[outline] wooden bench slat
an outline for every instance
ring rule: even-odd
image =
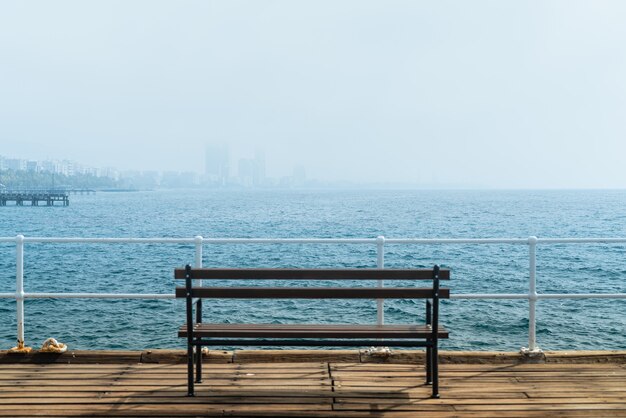
[[[203,323],[194,325],[194,335],[198,337],[267,338],[344,338],[348,339],[361,338],[398,338],[402,339],[411,338],[429,338],[432,334],[432,329],[426,325],[404,325],[400,324],[386,325],[359,325],[351,324],[347,325],[291,324],[222,324]],[[439,338],[448,338],[448,331],[441,325],[437,333]],[[186,337],[188,332],[185,324],[179,328],[179,337]]]
[[[313,288],[277,287],[204,287],[193,287],[192,292],[192,297],[207,298],[262,299],[268,298],[275,299],[414,299],[432,298],[434,294],[433,288],[341,288],[317,287]],[[188,294],[185,287],[176,287],[176,298],[184,298]],[[449,298],[449,289],[442,287],[439,291],[439,298]]]
[[[258,269],[201,268],[191,268],[191,279],[216,280],[289,280],[405,280],[432,280],[433,269],[387,269],[383,270],[377,269],[274,269],[270,268]],[[175,279],[186,279],[186,273],[185,268],[175,268]],[[447,269],[440,269],[439,280],[449,280],[451,272]]]

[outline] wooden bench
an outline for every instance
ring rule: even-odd
[[[448,333],[439,323],[439,299],[449,298],[449,289],[440,287],[439,280],[450,279],[449,271],[436,266],[432,269],[224,269],[192,268],[188,265],[175,270],[175,279],[185,279],[185,287],[176,287],[176,298],[186,298],[186,323],[180,327],[178,335],[187,339],[188,361],[188,396],[194,396],[194,362],[195,366],[195,382],[202,382],[202,346],[328,346],[332,347],[354,346],[426,347],[426,384],[432,384],[432,397],[439,398],[438,371],[438,339],[448,337]],[[420,325],[364,325],[348,324],[344,325],[300,324],[226,324],[202,323],[202,298],[263,299],[426,299],[425,322]],[[398,281],[431,280],[433,285],[426,287],[216,287],[194,286],[193,281],[197,279],[208,281],[249,280],[258,282],[272,280],[307,281],[357,281],[394,280]]]

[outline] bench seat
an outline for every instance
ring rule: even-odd
[[[432,329],[430,325],[357,325],[351,324],[345,325],[295,324],[227,324],[195,323],[193,329],[194,337],[219,338],[304,338],[334,338],[345,339],[362,338],[423,339],[432,337]],[[438,338],[448,338],[448,331],[442,326],[438,326]],[[178,337],[187,337],[188,333],[186,323],[179,328]]]

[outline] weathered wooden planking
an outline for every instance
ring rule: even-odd
[[[199,384],[196,398],[186,397],[185,367],[180,365],[73,365],[16,365],[0,368],[0,416],[22,417],[27,416],[236,416],[381,417],[414,417],[420,415],[432,417],[523,417],[564,416],[569,417],[626,416],[626,376],[621,365],[594,364],[574,365],[475,365],[442,367],[441,381],[442,399],[430,399],[430,386],[423,384],[424,368],[411,365],[319,363],[279,364],[221,364],[206,370],[210,378]]]
[[[396,411],[379,412],[349,411],[272,411],[268,412],[260,411],[241,411],[226,409],[222,411],[208,411],[201,413],[202,417],[239,417],[243,418],[258,417],[273,417],[280,418],[284,417],[331,418],[339,417],[352,418],[416,418],[416,414],[413,410],[408,412]],[[167,417],[190,416],[181,411],[167,412],[153,410],[130,413],[125,408],[120,410],[100,411],[66,411],[68,412],[43,410],[30,412],[25,414],[23,410],[6,410],[0,411],[0,417],[20,417],[29,418],[37,416],[62,417],[79,416],[102,417],[124,417],[137,416],[148,417],[152,416]],[[471,411],[465,412],[461,415],[457,412],[440,412],[430,411],[427,416],[433,418],[448,418],[469,417],[490,418],[494,417],[523,418],[546,418],[546,413],[542,411],[505,411],[506,413],[499,411],[483,411],[477,412]],[[596,418],[600,416],[590,411],[574,411],[568,410],[562,411],[554,410],[550,412],[550,417],[575,417]],[[615,411],[602,411],[602,417],[625,417],[622,413]]]
[[[449,364],[444,363],[440,364],[440,371],[453,371],[466,372],[479,371],[492,372],[528,371],[540,372],[553,371],[596,371],[611,370],[617,372],[621,372],[626,370],[626,365],[615,363],[595,363],[591,364],[569,363],[524,363],[492,364]],[[420,364],[387,364],[383,367],[378,363],[343,363],[331,362],[328,367],[332,371],[377,372],[392,371],[414,371],[418,372],[424,370],[424,366]]]
[[[508,398],[498,398],[496,402],[487,395],[482,397],[472,398],[435,399],[399,398],[345,398],[339,396],[335,398],[335,403],[345,405],[360,404],[399,405],[397,406],[420,405],[482,405],[487,404],[510,405],[518,405],[522,403],[526,405],[545,404],[613,404],[624,405],[624,400],[614,397],[590,397],[548,398],[526,399],[522,402],[520,397]]]
[[[115,396],[107,395],[91,398],[78,398],[71,396],[59,396],[53,399],[36,397],[30,398],[19,397],[9,398],[0,397],[0,408],[6,405],[70,405],[93,404],[116,404],[120,403],[129,404],[199,404],[203,405],[220,404],[269,404],[273,405],[294,404],[333,404],[333,397],[292,397],[278,396],[270,397],[236,396],[223,397],[211,396],[201,396],[187,397],[185,393],[181,393],[176,396],[172,395],[166,396],[136,396],[132,395],[122,396]]]

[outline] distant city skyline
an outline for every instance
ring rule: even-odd
[[[0,170],[32,171],[33,172],[47,172],[66,175],[83,174],[87,174],[102,177],[111,177],[113,178],[117,176],[117,170],[111,167],[103,168],[89,167],[78,162],[65,159],[52,159],[38,160],[29,158],[25,159],[11,156],[0,155]]]
[[[98,177],[105,177],[117,180],[131,181],[136,187],[147,188],[165,185],[178,187],[191,186],[199,186],[217,188],[225,188],[300,187],[307,186],[307,181],[304,167],[294,167],[293,175],[276,178],[267,177],[265,173],[265,155],[263,151],[258,149],[254,151],[254,158],[238,158],[236,172],[232,171],[229,151],[227,146],[215,146],[207,145],[205,156],[205,169],[203,173],[192,171],[154,170],[119,170],[113,167],[99,168],[86,166],[78,162],[66,159],[58,160],[42,160],[14,158],[10,156],[0,155],[0,174],[6,170],[42,173],[61,174],[66,176],[83,175],[90,175]]]
[[[315,1],[263,0],[203,1],[138,0],[133,2],[60,0],[52,2],[3,2],[0,17],[0,154],[26,159],[73,160],[92,167],[114,166],[119,170],[190,172],[205,174],[206,144],[227,144],[231,156],[229,176],[255,181],[255,149],[265,150],[265,178],[294,177],[295,167],[305,167],[306,178],[353,184],[403,184],[419,187],[496,188],[626,188],[626,122],[626,2],[615,0],[588,1],[552,0],[533,2],[374,0]]]

